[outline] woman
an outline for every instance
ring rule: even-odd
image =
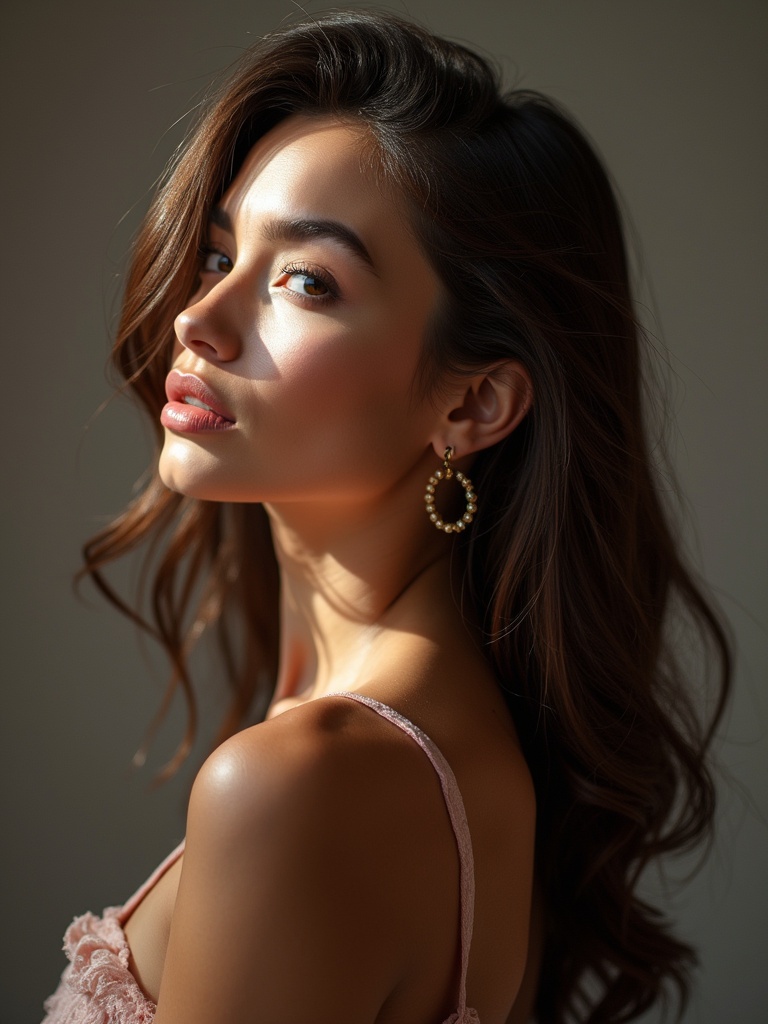
[[[119,607],[136,617],[109,588],[101,569],[145,540],[164,541],[154,572],[152,629],[166,648],[196,724],[187,656],[204,629],[217,628],[235,695],[217,747],[192,787],[186,841],[124,907],[77,919],[66,936],[72,964],[48,1005],[48,1021],[266,1022],[605,1022],[634,1019],[674,985],[684,997],[693,952],[636,893],[641,871],[658,855],[694,844],[711,825],[714,796],[704,757],[728,687],[728,650],[721,626],[681,562],[662,508],[643,430],[640,333],[634,319],[619,217],[606,175],[581,133],[543,97],[522,92],[500,97],[497,78],[482,59],[395,18],[357,11],[306,21],[267,38],[248,52],[206,113],[159,191],[136,244],[114,358],[157,428],[161,456],[154,478],[123,515],[86,547],[86,569]],[[669,642],[668,612],[685,612],[722,667],[716,714],[700,724]],[[266,705],[265,722],[242,729],[249,711]]]

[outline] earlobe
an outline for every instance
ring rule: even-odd
[[[472,378],[464,378],[461,392],[446,413],[443,432],[432,443],[440,456],[447,445],[453,447],[459,455],[467,455],[490,447],[507,437],[525,417],[533,403],[533,388],[529,372],[521,363],[509,361],[497,365]]]

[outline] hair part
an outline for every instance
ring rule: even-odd
[[[239,61],[167,173],[136,241],[114,353],[115,366],[149,415],[160,443],[159,416],[172,347],[174,318],[193,294],[208,212],[223,194],[255,141],[292,113],[319,114],[358,124],[367,134],[381,175],[407,202],[415,233],[442,283],[444,297],[425,342],[418,385],[428,393],[449,373],[474,372],[502,360],[519,360],[531,375],[536,400],[525,421],[506,440],[478,457],[472,476],[484,498],[472,529],[456,540],[466,558],[466,593],[481,617],[490,660],[521,734],[539,799],[537,862],[547,906],[547,933],[536,1013],[541,1024],[618,1024],[641,1015],[673,985],[684,1004],[694,953],[637,894],[638,878],[655,857],[692,846],[708,834],[714,814],[714,789],[705,758],[728,691],[731,657],[723,626],[681,558],[661,502],[643,424],[641,333],[634,315],[620,217],[607,175],[581,131],[550,100],[530,91],[501,92],[497,73],[480,56],[390,15],[353,10],[291,25],[259,42]],[[194,693],[187,665],[191,648],[205,629],[217,630],[234,699],[218,740],[236,731],[256,702],[265,707],[276,675],[278,576],[264,509],[196,501],[166,491],[156,474],[123,515],[84,547],[85,570],[111,601],[160,641],[172,661],[171,691],[181,686],[191,708],[190,727],[171,769],[185,756],[194,733]],[[685,614],[720,668],[714,712],[703,722],[667,631],[671,615]],[[149,616],[132,609],[110,588],[103,567],[148,542]]]

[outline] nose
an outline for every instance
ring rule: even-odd
[[[224,293],[228,290],[222,287],[226,282],[221,282],[184,310],[175,318],[174,325],[175,334],[182,346],[210,362],[219,363],[232,361],[240,355],[242,346],[241,337],[230,308],[232,296],[227,297]]]

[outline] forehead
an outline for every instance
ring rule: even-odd
[[[292,115],[273,128],[254,145],[220,204],[235,222],[240,214],[249,218],[263,214],[294,214],[299,210],[352,222],[361,230],[369,230],[381,222],[381,218],[395,219],[402,230],[407,230],[404,203],[382,180],[377,171],[374,149],[364,127],[329,118],[304,115]]]

